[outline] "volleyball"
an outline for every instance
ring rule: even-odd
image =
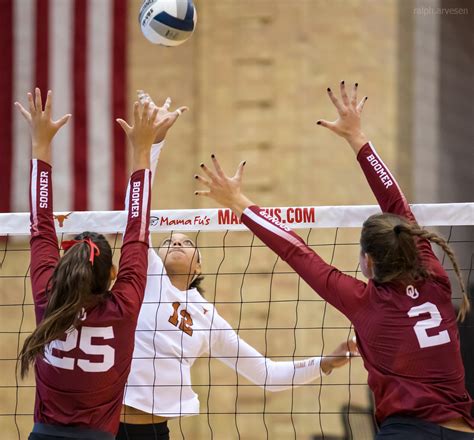
[[[167,46],[177,46],[185,42],[192,34],[196,26],[197,14],[192,0],[146,0],[142,6],[139,13],[139,20],[142,32],[147,39],[152,43]]]

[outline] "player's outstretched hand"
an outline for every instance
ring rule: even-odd
[[[361,147],[367,142],[367,138],[362,131],[361,126],[361,115],[364,105],[368,98],[366,96],[357,103],[357,98],[358,82],[351,87],[350,97],[347,92],[345,82],[341,80],[340,87],[341,101],[328,86],[327,91],[329,97],[337,111],[339,117],[334,121],[329,121],[321,119],[317,121],[317,124],[327,128],[348,141],[357,154]]]
[[[242,177],[244,168],[246,161],[240,163],[234,176],[230,177],[226,175],[214,154],[211,157],[213,163],[214,169],[213,171],[202,162],[200,166],[207,178],[195,174],[195,178],[202,184],[208,188],[208,190],[195,191],[195,195],[208,197],[211,198],[220,204],[233,210],[238,216],[249,206],[253,204],[246,196],[242,194],[241,189]]]
[[[48,91],[44,109],[43,107],[40,89],[36,87],[34,99],[32,93],[28,93],[29,111],[24,108],[19,102],[15,102],[15,105],[28,123],[30,128],[30,132],[32,141],[32,156],[50,163],[51,159],[51,141],[62,126],[63,127],[69,120],[71,115],[67,114],[55,121],[52,120],[52,94],[51,90]]]
[[[182,106],[173,111],[170,111],[170,107],[172,102],[170,97],[167,98],[162,106],[160,107],[155,104],[151,98],[149,94],[142,90],[137,90],[137,94],[140,105],[143,106],[147,101],[149,104],[149,111],[153,111],[157,106],[158,110],[158,114],[157,115],[158,121],[167,120],[164,124],[160,126],[160,128],[155,138],[154,143],[159,143],[164,140],[169,129],[173,126],[176,121],[184,112],[188,111],[188,107]]]
[[[158,113],[158,106],[151,111],[149,111],[150,104],[147,101],[141,108],[137,100],[134,104],[133,125],[130,125],[122,119],[116,119],[125,132],[132,146],[133,154],[133,171],[145,168],[150,168],[150,150],[156,136],[161,126],[167,122],[166,117],[160,121],[157,117]]]
[[[322,371],[326,374],[330,374],[333,369],[342,367],[348,363],[351,357],[360,356],[357,348],[356,341],[355,337],[348,341],[343,342],[328,356],[323,357],[321,361],[321,367]]]

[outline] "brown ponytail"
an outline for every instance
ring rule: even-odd
[[[62,336],[69,328],[80,326],[80,316],[83,308],[92,305],[101,299],[100,295],[107,292],[110,282],[110,272],[112,264],[112,252],[109,244],[103,235],[89,232],[85,232],[76,237],[76,241],[89,238],[97,245],[100,251],[100,255],[96,256],[92,265],[89,259],[91,251],[90,246],[85,242],[80,242],[71,247],[60,260],[45,291],[48,296],[48,303],[42,320],[34,331],[25,341],[19,357],[21,376],[23,378],[38,355],[43,356],[46,345]]]
[[[462,294],[462,303],[458,313],[457,320],[463,322],[470,309],[470,302],[460,271],[458,264],[453,251],[446,241],[441,237],[436,234],[421,228],[417,225],[411,225],[407,231],[410,235],[417,237],[420,239],[425,239],[436,244],[441,247],[450,260],[457,277]]]
[[[374,280],[380,283],[395,281],[411,284],[429,278],[430,274],[420,261],[416,243],[416,239],[424,239],[437,244],[443,249],[450,259],[458,279],[463,296],[463,301],[458,314],[458,320],[463,321],[470,308],[468,296],[453,251],[444,239],[436,234],[422,229],[416,224],[409,223],[405,218],[392,214],[378,214],[370,217],[364,222],[360,241],[362,251],[370,256],[374,263]]]

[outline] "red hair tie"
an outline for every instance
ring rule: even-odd
[[[89,237],[81,240],[73,240],[63,241],[62,243],[62,247],[65,252],[75,245],[79,243],[83,242],[88,244],[90,248],[90,252],[89,261],[93,266],[95,256],[99,256],[100,254],[100,249]]]

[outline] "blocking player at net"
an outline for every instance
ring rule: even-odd
[[[265,357],[241,338],[231,326],[204,297],[200,286],[203,261],[199,250],[193,240],[185,234],[175,233],[163,240],[157,251],[150,246],[148,261],[148,276],[144,302],[139,317],[135,339],[135,349],[130,373],[124,396],[124,410],[118,436],[118,440],[134,440],[138,439],[163,440],[169,439],[168,419],[199,414],[199,402],[197,394],[192,390],[191,369],[197,357],[210,356],[220,361],[255,384],[271,391],[281,391],[313,381],[323,373],[328,374],[334,369],[347,364],[351,355],[357,355],[356,344],[352,341],[344,342],[329,356],[290,361],[275,362]],[[151,168],[154,175],[167,131],[186,108],[182,107],[173,112],[169,112],[170,101],[169,97],[159,111],[159,117],[168,117],[168,123],[162,126],[153,145],[151,155]],[[148,95],[139,90],[139,97],[143,103],[149,102],[151,106],[155,106]]]
[[[352,148],[383,213],[371,216],[363,224],[360,241],[361,248],[360,261],[362,272],[369,279],[367,283],[344,274],[324,261],[286,226],[267,214],[247,198],[240,190],[244,163],[241,163],[234,178],[227,177],[214,156],[214,171],[201,164],[205,177],[199,177],[200,182],[208,187],[208,191],[196,191],[198,195],[210,197],[240,215],[243,223],[284,260],[323,298],[343,313],[354,325],[359,349],[368,373],[368,383],[375,396],[376,417],[381,426],[376,439],[403,440],[429,440],[434,439],[473,440],[474,422],[471,416],[472,401],[464,386],[464,370],[461,358],[455,312],[451,302],[452,288],[447,274],[433,252],[430,241],[440,245],[451,260],[459,281],[464,298],[458,318],[462,319],[470,307],[454,255],[444,239],[419,227],[413,214],[395,179],[362,131],[360,117],[366,98],[357,104],[357,84],[353,85],[350,97],[341,81],[341,100],[328,87],[328,94],[338,113],[338,118],[333,122],[322,120],[317,122],[344,138]]]
[[[19,357],[22,378],[26,375],[31,364],[35,365],[36,391],[33,432],[29,436],[30,440],[56,439],[113,440],[117,433],[124,387],[130,367],[137,319],[145,288],[147,263],[151,173],[149,169],[150,148],[160,124],[156,120],[156,111],[150,115],[146,107],[142,111],[135,105],[133,127],[122,120],[117,120],[127,133],[133,150],[133,172],[130,178],[129,212],[118,271],[113,265],[111,248],[104,236],[91,232],[84,232],[71,241],[63,242],[64,256],[60,257],[53,217],[51,143],[58,130],[67,123],[71,115],[66,115],[57,121],[51,119],[52,94],[49,90],[44,108],[38,87],[34,97],[28,93],[29,111],[20,104],[15,103],[30,126],[32,145],[30,196],[31,218],[31,279],[37,327],[25,341]],[[110,291],[110,286],[116,276],[115,283]]]

